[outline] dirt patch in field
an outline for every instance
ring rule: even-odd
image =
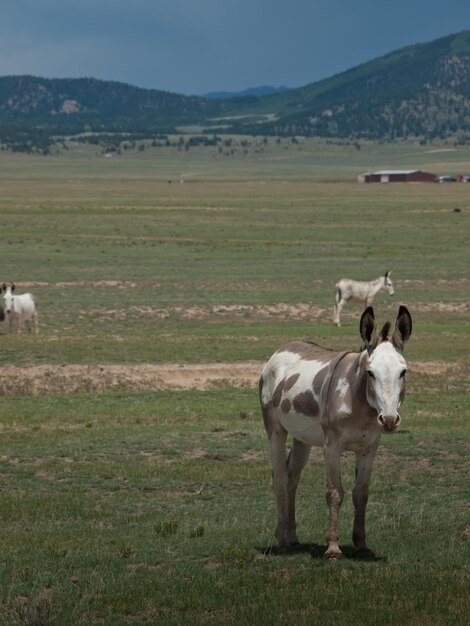
[[[398,280],[396,281],[398,285],[403,285],[409,287],[437,286],[446,287],[453,287],[466,286],[470,281],[470,279],[466,277],[451,280],[447,279],[426,280],[416,279],[410,279]]]
[[[209,306],[197,305],[190,307],[155,307],[142,305],[129,307],[125,309],[113,309],[101,307],[81,311],[82,316],[91,316],[109,321],[122,320],[129,318],[169,319],[198,320],[221,319],[225,318],[236,319],[247,319],[268,320],[272,319],[309,320],[315,320],[327,313],[328,309],[308,304],[290,304],[281,303],[273,305],[213,305]]]
[[[0,396],[31,396],[64,395],[79,393],[107,393],[117,391],[150,391],[198,389],[204,390],[231,386],[242,388],[256,388],[264,363],[255,361],[233,363],[179,364],[105,365],[43,365],[27,367],[8,366],[0,367]],[[419,375],[431,376],[454,376],[461,368],[461,364],[430,361],[409,362],[411,371]]]
[[[56,282],[34,281],[27,281],[14,283],[16,286],[22,288],[46,287],[61,288],[66,288],[87,287],[100,288],[105,287],[122,289],[137,288],[137,283],[129,281],[107,280],[100,280],[98,281],[66,281]]]
[[[429,313],[434,312],[440,313],[467,314],[470,310],[470,303],[466,302],[455,303],[449,302],[417,302],[412,305],[413,312]]]
[[[294,319],[317,319],[327,311],[324,307],[320,307],[302,303],[293,305],[283,303],[279,303],[274,305],[220,305],[212,307],[212,314],[221,316],[228,315],[237,315],[255,317],[259,319],[269,319],[276,317]]]
[[[6,396],[22,396],[65,395],[77,393],[101,393],[117,391],[143,391],[199,389],[203,390],[225,386],[246,387],[256,387],[263,364],[256,362],[243,363],[218,363],[187,365],[171,364],[153,365],[149,364],[137,365],[66,365],[62,366],[44,365],[27,367],[5,366],[0,368],[0,394]]]
[[[437,361],[414,361],[409,363],[410,372],[415,372],[418,374],[428,376],[439,376],[453,372],[457,372],[461,368],[461,364],[455,363],[449,363]]]

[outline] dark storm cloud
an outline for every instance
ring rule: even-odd
[[[0,27],[0,74],[31,74],[52,77],[91,76],[184,93],[197,93],[223,89],[234,90],[262,84],[297,86],[321,79],[406,45],[422,42],[470,28],[470,3],[459,0],[451,0],[444,6],[434,0],[397,0],[393,3],[380,0],[290,0],[118,0],[16,0],[3,6]]]

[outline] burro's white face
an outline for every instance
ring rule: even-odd
[[[392,281],[389,277],[390,276],[386,276],[385,279],[385,289],[389,295],[393,295],[396,293],[395,292]]]
[[[406,361],[391,341],[382,341],[369,356],[366,368],[368,378],[367,383],[367,400],[370,405],[377,410],[377,420],[383,432],[390,433],[396,430],[401,420],[398,410],[404,398],[405,392],[405,376],[407,369]]]
[[[8,287],[3,296],[5,305],[5,312],[7,315],[11,313],[13,309],[14,303],[14,297],[11,291],[10,287]]]

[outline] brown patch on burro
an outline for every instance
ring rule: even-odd
[[[323,385],[327,377],[329,370],[327,366],[326,366],[317,373],[313,381],[313,386],[312,384],[313,391],[316,396],[320,396]]]
[[[286,380],[284,384],[283,389],[286,393],[294,386],[298,379],[299,379],[300,375],[299,373],[293,375]]]
[[[286,414],[290,412],[291,408],[291,402],[289,398],[285,398],[281,403],[281,410]]]
[[[323,361],[326,365],[329,360],[329,353],[333,354],[334,351],[323,348],[314,342],[308,341],[293,341],[282,347],[277,352],[287,351],[294,354],[298,354],[302,360]]]
[[[284,386],[285,382],[283,378],[277,386],[273,394],[272,399],[272,403],[274,407],[278,407],[281,401]]]
[[[313,417],[319,415],[319,408],[318,404],[315,399],[312,391],[308,390],[301,393],[294,397],[293,402],[293,406],[296,411],[305,415]]]

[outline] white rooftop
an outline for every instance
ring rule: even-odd
[[[368,172],[368,174],[385,175],[389,175],[398,174],[405,175],[413,173],[419,171],[415,169],[412,170],[382,170],[378,171]]]

